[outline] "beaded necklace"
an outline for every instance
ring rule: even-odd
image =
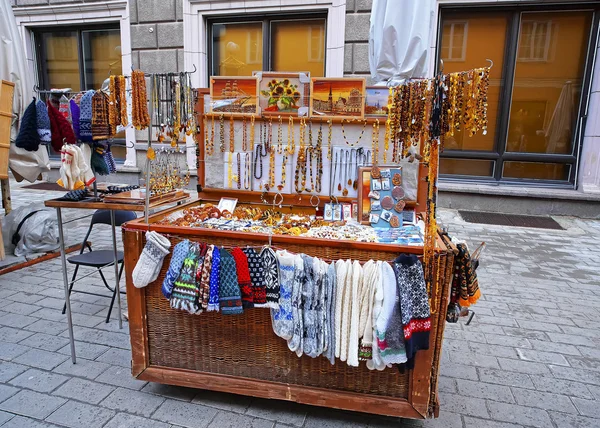
[[[306,124],[304,118],[300,118],[300,135],[299,148],[297,162],[295,172],[295,189],[297,193],[301,193],[305,189],[306,177],[306,160],[305,137],[305,128]]]
[[[328,123],[328,147],[327,158],[330,162],[332,159],[332,121],[330,118],[327,123]]]
[[[222,113],[219,118],[219,126],[220,136],[219,134],[220,142],[220,150],[223,154],[225,151],[225,134],[224,116]]]
[[[233,179],[233,153],[229,152],[228,155],[228,188],[232,189]]]
[[[373,124],[372,139],[372,144],[373,164],[374,166],[378,165],[379,155],[379,119],[376,119],[375,123]]]
[[[288,154],[286,150],[283,155],[282,162],[282,168],[281,181],[279,185],[277,187],[279,191],[282,191],[285,186],[286,180]]]
[[[363,120],[363,126],[360,134],[358,138],[355,143],[350,143],[347,138],[345,132],[344,123],[348,122],[348,123],[357,121],[357,119],[347,120],[349,119],[343,119],[341,123],[342,133],[345,142],[349,147],[353,147],[359,144],[365,131],[367,122],[366,120]]]
[[[255,116],[253,115],[251,116],[250,129],[250,151],[253,151],[254,149],[255,128]]]
[[[254,163],[254,178],[258,180],[262,179],[263,171],[262,158],[266,156],[267,154],[266,149],[263,154],[264,145],[262,143],[257,145],[256,146],[255,150]],[[260,164],[260,175],[257,175],[257,164]]]
[[[243,116],[243,131],[242,146],[242,150],[243,152],[247,152],[248,148],[248,142],[247,127],[247,123],[246,116]]]
[[[251,172],[251,158],[249,157],[252,155],[248,152],[243,156],[245,157],[244,170],[244,189],[248,190],[249,188],[250,190]]]
[[[294,120],[292,116],[290,116],[288,122],[288,132],[287,153],[292,156],[295,152],[295,135]]]
[[[277,141],[277,154],[281,154],[283,153],[282,136],[282,118],[283,117],[279,116],[278,124]]]
[[[229,127],[229,151],[233,153],[235,150],[235,131],[233,115],[230,116]]]
[[[240,189],[241,189],[241,155],[239,151],[237,154],[237,188]]]
[[[316,146],[314,150],[316,158],[316,179],[315,192],[320,193],[322,189],[323,162],[322,155],[322,140],[323,138],[322,121],[319,128]]]

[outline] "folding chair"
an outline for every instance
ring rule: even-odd
[[[76,266],[70,283],[69,296],[73,289],[80,266],[91,267],[96,268],[106,288],[112,292],[112,297],[106,320],[108,324],[116,296],[117,289],[109,286],[103,273],[102,268],[112,265],[114,261],[113,249],[99,250],[93,250],[87,241],[92,231],[94,225],[99,224],[111,225],[110,210],[97,210],[92,217],[89,228],[83,240],[81,250],[79,254],[68,258],[67,261]],[[115,227],[137,218],[136,213],[132,211],[115,211]],[[124,266],[124,255],[122,251],[117,251],[119,265],[121,265],[119,271],[119,281],[120,281]],[[75,292],[103,297],[110,297],[105,295],[86,291],[79,291],[75,290]],[[66,304],[64,304],[62,313],[64,314],[66,310]],[[86,247],[89,251],[85,252]],[[125,294],[125,292],[120,293]]]

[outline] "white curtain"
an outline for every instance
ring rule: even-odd
[[[427,77],[429,61],[428,55],[431,44],[430,36],[434,19],[436,0],[374,0],[372,8],[369,43],[369,53],[370,69],[372,78],[379,82],[386,82],[390,85],[396,84],[410,78]]]
[[[15,138],[18,130],[19,120],[32,99],[34,81],[28,68],[23,46],[12,9],[10,0],[0,0],[0,79],[15,82],[15,90],[13,100],[13,111],[16,119],[11,130],[11,140]],[[42,145],[36,152],[30,152],[18,148],[11,143],[9,161],[9,165],[17,181],[24,179],[31,182],[36,181],[42,172],[50,171],[47,149]]]

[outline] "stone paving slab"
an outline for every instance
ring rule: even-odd
[[[72,295],[78,364],[71,365],[65,318],[61,313],[64,298],[60,262],[56,259],[0,276],[0,427],[138,427],[161,428],[194,427],[364,428],[385,427],[503,428],[514,427],[600,427],[600,268],[600,222],[561,217],[555,219],[566,228],[560,231],[471,224],[463,222],[454,210],[439,210],[440,221],[455,236],[465,239],[472,248],[484,240],[487,244],[478,273],[484,297],[475,307],[476,316],[469,327],[462,322],[446,325],[439,383],[441,410],[438,420],[415,421],[375,416],[138,381],[131,377],[128,326],[119,331],[115,310],[108,325],[104,321],[109,299],[76,293]],[[63,194],[12,187],[13,208]],[[90,220],[86,219],[68,224],[67,244],[82,241]],[[75,288],[109,294],[98,277],[92,276],[77,284]],[[110,233],[105,230],[91,236],[95,247],[111,247]],[[81,214],[67,209],[65,219],[72,219]],[[106,272],[108,281],[114,276],[110,269]]]

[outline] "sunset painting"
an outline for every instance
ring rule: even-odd
[[[235,115],[254,114],[258,114],[258,79],[255,77],[230,77],[220,76],[218,77],[211,77],[210,82],[211,108],[211,112],[218,113],[229,113]]]
[[[364,104],[363,99],[365,91],[365,78],[311,78],[311,108],[310,115],[320,117],[332,117],[363,118],[364,114]]]

